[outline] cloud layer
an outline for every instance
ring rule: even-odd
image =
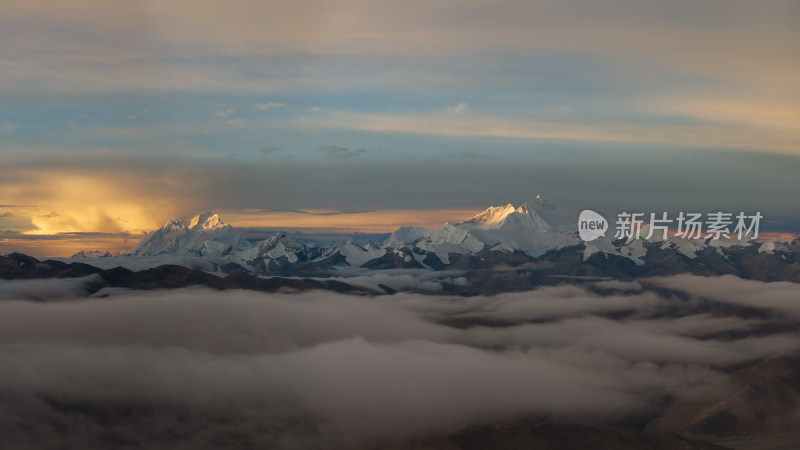
[[[763,313],[755,316],[737,308],[703,310],[708,288],[725,297],[731,280],[676,277],[653,280],[661,286],[681,286],[684,296],[655,293],[646,288],[634,294],[601,296],[571,285],[489,297],[457,298],[405,294],[368,298],[315,292],[298,295],[209,290],[198,288],[146,293],[103,291],[90,300],[54,299],[68,281],[0,282],[0,352],[0,394],[4,399],[0,425],[8,442],[50,444],[67,440],[79,446],[95,446],[100,442],[132,442],[146,446],[162,445],[168,438],[194,448],[212,447],[220,439],[241,446],[258,444],[281,448],[314,445],[346,445],[365,439],[403,437],[449,429],[463,424],[509,420],[522,414],[593,421],[612,420],[631,413],[654,414],[662,396],[676,395],[715,381],[726,367],[800,349],[798,335],[778,325],[793,322],[773,308],[797,297],[798,287],[747,281],[751,295],[764,294],[776,301],[758,306]]]

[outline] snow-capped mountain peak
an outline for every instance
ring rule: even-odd
[[[70,257],[72,259],[77,259],[81,258],[86,259],[107,258],[112,256],[110,252],[106,250],[82,250],[77,252]]]
[[[538,216],[551,227],[575,230],[577,222],[575,218],[569,213],[556,205],[541,197],[541,195],[537,195],[534,199],[526,202],[520,206],[519,210],[524,210],[529,214],[534,214]]]
[[[181,230],[186,228],[186,225],[181,221],[177,221],[171,220],[165,224],[161,229],[162,230],[166,232]]]
[[[524,203],[518,207],[511,204],[500,206],[490,207],[481,213],[456,225],[485,229],[527,229],[543,231],[552,228],[561,228],[573,230],[577,221],[568,213],[538,195],[534,199]]]
[[[503,206],[490,207],[481,213],[456,225],[462,227],[484,229],[507,229],[511,228],[516,229],[521,228],[543,230],[549,228],[549,224],[545,223],[542,219],[536,216],[535,212],[529,211],[526,204],[516,207],[510,204]]]
[[[247,242],[242,239],[240,234],[235,232],[231,226],[225,224],[217,214],[208,211],[194,217],[187,221],[169,221],[160,229],[152,232],[136,246],[122,253],[122,255],[151,256],[166,254],[203,254],[222,253],[248,246]]]
[[[504,206],[489,207],[486,210],[475,216],[462,222],[464,224],[487,225],[499,223],[501,222],[510,214],[518,210],[510,203]]]
[[[490,207],[479,214],[457,224],[445,224],[438,228],[430,229],[415,227],[404,227],[394,232],[384,244],[385,247],[402,247],[413,248],[424,253],[435,253],[442,262],[447,261],[449,254],[456,253],[461,254],[489,249],[509,252],[520,251],[535,257],[550,250],[578,244],[576,221],[570,214],[538,196],[533,200],[516,207],[512,204]]]
[[[206,211],[194,217],[189,221],[188,228],[194,230],[212,230],[225,227],[226,225],[217,214],[211,211]]]

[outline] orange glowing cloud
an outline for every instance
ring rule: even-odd
[[[15,251],[37,256],[67,257],[81,250],[107,250],[114,254],[132,247],[144,236],[140,233],[104,234],[117,232],[125,225],[148,226],[142,230],[150,231],[164,225],[146,214],[149,210],[133,203],[119,202],[109,210],[98,203],[81,208],[65,204],[59,206],[68,207],[63,215],[36,216],[36,225],[39,229],[20,235],[0,235],[0,253]],[[443,210],[384,210],[343,214],[334,211],[312,210],[301,212],[238,210],[221,210],[220,214],[225,222],[237,228],[255,228],[275,230],[311,232],[343,232],[386,233],[407,225],[435,227],[447,222],[457,222],[477,214],[476,210],[447,209]],[[98,228],[104,228],[105,232],[96,233]]]
[[[317,210],[312,210],[300,212],[284,211],[222,210],[220,214],[226,222],[239,227],[255,227],[288,230],[329,231],[383,233],[391,232],[402,226],[408,226],[437,227],[446,222],[457,222],[473,216],[480,211],[475,210],[457,209],[422,210],[400,209],[396,210],[381,210],[353,213],[340,213],[335,211]]]
[[[225,193],[217,193],[230,177],[211,181],[191,171],[184,173],[179,167],[168,171],[149,170],[145,167],[121,167],[105,169],[51,168],[18,171],[14,181],[4,184],[4,204],[23,205],[15,207],[14,214],[22,225],[1,228],[28,235],[46,236],[73,233],[139,234],[159,228],[169,220],[187,218],[202,210],[229,203]],[[329,230],[369,232],[390,232],[401,226],[408,225],[434,227],[446,222],[460,221],[478,212],[471,209],[389,209],[361,212],[344,212],[329,210],[294,211],[290,210],[251,210],[239,208],[217,210],[226,222],[238,227],[251,227],[293,230]]]
[[[168,220],[187,218],[208,207],[204,202],[219,202],[223,200],[205,195],[190,179],[170,171],[171,176],[155,174],[143,175],[142,170],[108,169],[103,171],[84,169],[57,169],[21,170],[14,182],[5,184],[3,204],[16,205],[0,221],[0,252],[19,251],[38,256],[69,256],[80,250],[108,250],[113,253],[132,247],[147,232],[162,227]],[[363,232],[386,233],[406,225],[433,227],[471,217],[479,211],[467,209],[419,210],[404,209],[349,212],[322,210],[294,211],[272,211],[237,209],[217,210],[226,222],[236,227],[294,231],[325,232]]]
[[[15,214],[30,219],[30,228],[17,230],[26,234],[43,235],[90,232],[116,233],[127,232],[138,233],[156,228],[175,215],[184,213],[176,207],[177,199],[160,196],[154,189],[141,189],[132,174],[120,173],[102,173],[74,170],[40,170],[26,173],[25,181],[3,186],[7,194],[4,198],[5,203],[24,205],[15,209]]]

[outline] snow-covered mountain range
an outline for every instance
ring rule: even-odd
[[[612,233],[590,242],[582,241],[577,232],[577,224],[573,215],[537,195],[534,199],[517,206],[511,204],[490,207],[475,216],[457,223],[446,223],[437,228],[401,227],[382,242],[355,243],[350,241],[336,243],[299,239],[287,232],[276,232],[265,240],[249,240],[213,212],[205,212],[185,221],[170,221],[163,227],[152,232],[136,246],[111,259],[130,258],[151,261],[150,266],[170,257],[169,263],[186,265],[187,258],[213,260],[215,269],[226,271],[243,271],[259,274],[302,275],[325,276],[341,272],[343,268],[382,269],[468,270],[528,262],[546,261],[566,273],[605,273],[591,268],[598,267],[639,275],[653,270],[671,272],[684,270],[702,272],[713,266],[715,272],[734,273],[742,254],[779,255],[784,261],[800,247],[799,241],[774,240],[766,242],[725,239],[686,239],[662,236],[658,232],[648,239],[615,240]],[[87,259],[95,254],[78,253],[74,259]],[[649,233],[646,225],[640,235],[645,236]],[[585,266],[580,270],[573,269],[575,265]]]
[[[451,256],[484,251],[521,252],[533,257],[538,257],[550,250],[579,244],[579,240],[575,231],[575,220],[571,215],[549,202],[538,197],[517,207],[511,205],[492,207],[473,217],[455,224],[447,223],[437,228],[403,227],[395,231],[385,241],[359,245],[349,241],[339,245],[319,245],[312,243],[302,243],[287,233],[279,232],[261,242],[252,242],[242,237],[242,233],[227,224],[215,213],[208,211],[184,221],[170,221],[161,228],[151,233],[136,246],[119,254],[123,256],[149,257],[167,255],[191,255],[209,257],[224,257],[235,263],[267,273],[280,270],[291,264],[331,262],[335,264],[355,266],[396,264],[405,267],[431,268],[449,264]],[[426,264],[426,259],[434,264]]]

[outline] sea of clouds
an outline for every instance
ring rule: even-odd
[[[709,278],[683,275],[581,286],[563,285],[486,297],[467,297],[403,294],[376,296],[350,296],[321,291],[298,294],[272,294],[241,290],[224,291],[196,288],[145,292],[107,289],[89,297],[83,287],[93,279],[0,281],[0,433],[8,448],[85,448],[346,447],[370,440],[400,438],[449,430],[463,425],[504,421],[523,416],[608,423],[634,415],[656,414],[664,400],[711,384],[732,367],[752,363],[769,356],[796,352],[800,347],[797,323],[800,319],[800,284],[747,281],[730,276]]]

